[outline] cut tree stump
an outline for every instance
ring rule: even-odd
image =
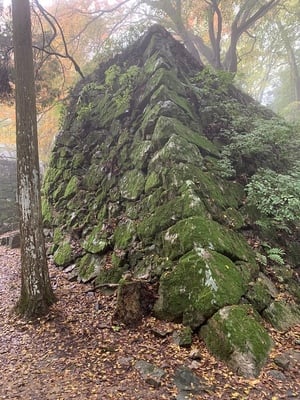
[[[137,281],[129,281],[120,284],[117,291],[117,300],[113,320],[124,323],[124,324],[129,326],[136,325],[141,321],[144,316],[149,314],[152,310],[155,299],[155,295],[153,293],[153,288],[147,282]]]

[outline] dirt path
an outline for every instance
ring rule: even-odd
[[[139,328],[130,330],[110,323],[115,300],[114,295],[107,296],[87,291],[88,287],[66,280],[63,273],[54,268],[50,268],[51,278],[56,287],[55,291],[58,301],[53,307],[51,313],[37,324],[30,323],[17,319],[11,312],[19,291],[19,251],[0,246],[0,360],[1,366],[0,399],[45,400],[57,400],[80,399],[85,400],[102,399],[142,400],[185,399],[179,396],[173,379],[176,369],[182,366],[192,367],[194,375],[200,378],[203,383],[202,394],[191,394],[191,399],[266,399],[270,400],[285,399],[300,399],[300,369],[296,366],[276,376],[280,372],[272,360],[274,356],[290,348],[294,348],[300,338],[300,327],[284,334],[272,333],[276,345],[268,364],[258,379],[248,380],[235,376],[222,364],[208,354],[203,343],[195,335],[193,346],[200,349],[201,359],[193,362],[189,357],[190,349],[180,348],[174,344],[171,334],[163,338],[156,337],[153,332],[154,327],[169,331],[178,329],[178,325],[159,322],[153,318],[146,318]],[[166,374],[158,384],[151,382],[147,383],[135,367],[137,360],[148,361],[163,369]]]

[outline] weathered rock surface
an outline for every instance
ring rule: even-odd
[[[277,300],[272,302],[269,306],[263,313],[263,315],[273,326],[275,328],[282,331],[286,331],[293,326],[300,324],[300,312],[299,308],[295,305],[286,303],[286,302]]]
[[[193,372],[190,368],[184,366],[177,369],[174,376],[174,381],[178,389],[178,394],[176,398],[178,400],[182,400],[190,398],[194,395],[199,395],[202,393],[207,391],[208,387],[204,380],[203,381],[197,376]]]
[[[151,363],[144,360],[140,360],[135,363],[135,367],[143,377],[146,383],[147,383],[151,386],[155,387],[159,387],[161,385],[162,381],[162,380],[166,374],[166,372],[162,369]]]
[[[276,365],[282,369],[282,370],[287,371],[295,367],[300,367],[300,352],[298,351],[289,350],[282,354],[276,357],[275,357],[274,361]]]
[[[269,307],[274,296],[266,277],[263,282],[257,281],[259,270],[254,254],[240,231],[246,227],[245,219],[241,212],[245,196],[243,186],[236,181],[223,179],[219,163],[221,149],[220,132],[233,117],[232,112],[242,117],[251,113],[261,118],[271,118],[270,112],[256,104],[253,100],[211,73],[202,69],[183,46],[161,27],[155,25],[134,45],[99,68],[75,87],[62,132],[57,138],[44,182],[43,216],[45,224],[53,230],[51,252],[57,265],[63,268],[75,262],[75,268],[71,271],[83,282],[94,280],[96,285],[120,282],[128,270],[135,281],[140,279],[159,283],[158,298],[154,307],[155,314],[159,317],[182,322],[194,330],[204,324],[203,335],[209,337],[210,331],[220,338],[223,326],[234,337],[226,345],[227,352],[234,351],[234,357],[206,343],[236,370],[247,375],[256,375],[266,359],[270,346],[267,334],[258,321],[246,312],[247,306],[234,306],[247,299],[260,311]],[[233,333],[228,325],[238,312],[242,314]],[[246,348],[238,346],[238,335],[242,335]],[[126,304],[134,304],[120,301],[125,311],[121,318],[127,319]],[[139,304],[138,295],[132,295],[135,304]],[[247,364],[247,368],[236,366],[238,362]],[[255,348],[258,343],[261,353]],[[217,324],[219,332],[214,332]]]
[[[244,376],[250,377],[254,377],[258,375],[265,361],[272,346],[272,343],[267,332],[260,323],[258,316],[249,305],[239,305],[237,306],[228,306],[221,309],[202,327],[200,333],[211,352],[228,363],[234,371]]]

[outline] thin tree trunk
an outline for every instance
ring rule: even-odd
[[[55,301],[50,282],[47,264],[43,231],[41,211],[39,162],[38,153],[36,107],[31,29],[30,8],[29,0],[12,0],[14,54],[16,81],[16,118],[17,140],[17,164],[18,186],[18,199],[20,219],[21,251],[21,274],[22,278],[21,287],[21,295],[16,307],[17,311],[23,316],[31,318],[47,313],[49,306]]]

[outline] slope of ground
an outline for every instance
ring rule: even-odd
[[[181,329],[179,325],[158,321],[151,317],[145,319],[137,329],[128,329],[112,322],[115,299],[114,295],[106,296],[90,291],[88,286],[68,281],[62,272],[50,266],[51,278],[58,300],[48,316],[37,323],[30,323],[16,318],[11,311],[18,295],[20,262],[19,252],[0,245],[0,358],[1,368],[0,399],[49,400],[62,400],[75,399],[79,400],[114,399],[130,400],[196,399],[273,399],[300,399],[299,363],[291,362],[280,369],[274,360],[289,350],[297,356],[300,342],[300,326],[280,334],[271,330],[275,345],[269,361],[258,379],[247,380],[236,376],[221,363],[208,354],[203,343],[194,335],[192,347],[199,350],[200,358],[196,361],[190,358],[190,348],[182,348],[175,344],[171,332]],[[189,367],[201,383],[197,390],[193,390],[192,385],[182,394],[178,395],[178,389],[174,382],[174,374],[183,366]],[[148,361],[164,370],[165,376],[156,380],[146,379],[139,373],[135,365],[140,360]],[[153,331],[161,331],[166,333],[166,337],[157,337]]]

